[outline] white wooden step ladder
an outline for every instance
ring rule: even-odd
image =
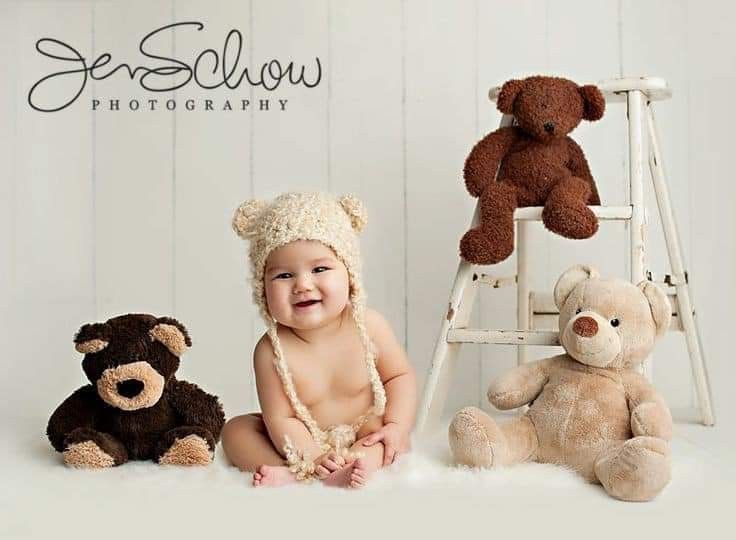
[[[461,259],[458,268],[426,381],[416,427],[417,434],[438,420],[442,412],[460,348],[463,343],[516,345],[518,364],[526,363],[529,345],[559,346],[558,331],[536,330],[540,326],[555,327],[558,314],[550,293],[531,292],[529,285],[529,245],[530,221],[541,221],[542,207],[518,208],[513,216],[517,224],[516,259],[516,276],[494,277],[479,272],[478,267]],[[652,102],[669,99],[672,94],[666,81],[660,78],[643,77],[612,79],[597,84],[608,102],[625,102],[627,106],[629,161],[629,190],[626,206],[591,206],[599,220],[629,222],[630,281],[635,284],[652,277],[645,264],[645,210],[643,190],[643,147],[645,126],[648,138],[649,167],[672,272],[660,284],[665,286],[673,305],[674,319],[670,329],[684,332],[692,369],[701,420],[704,425],[714,425],[711,396],[706,367],[678,233],[665,178]],[[495,288],[517,285],[517,330],[472,329],[467,327],[478,287],[483,285]],[[512,115],[503,115],[501,127],[514,124]],[[479,211],[477,204],[470,226],[477,226]],[[496,100],[500,86],[490,90],[490,100]],[[646,361],[643,369],[650,376],[650,362]]]

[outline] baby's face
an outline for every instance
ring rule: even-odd
[[[319,327],[339,317],[349,301],[349,281],[347,269],[331,249],[320,242],[300,240],[289,243],[271,252],[266,262],[264,277],[266,299],[270,314],[281,324],[292,328],[305,330]]]

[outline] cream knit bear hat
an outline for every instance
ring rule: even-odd
[[[362,286],[358,235],[366,224],[366,214],[361,202],[350,195],[337,198],[327,193],[284,193],[270,202],[252,199],[242,203],[236,211],[232,222],[233,228],[240,237],[250,242],[250,259],[253,299],[265,321],[275,357],[275,367],[297,417],[306,425],[313,437],[325,450],[347,448],[354,442],[357,432],[371,414],[383,416],[386,400],[385,391],[376,368],[374,349],[365,326],[365,298]],[[331,248],[348,270],[352,313],[363,346],[366,364],[374,396],[373,406],[351,425],[332,426],[325,430],[321,429],[308,410],[298,398],[293,381],[277,332],[277,323],[268,310],[264,287],[264,272],[267,258],[272,251],[296,240],[316,240]]]

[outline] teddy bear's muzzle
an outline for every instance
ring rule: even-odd
[[[110,405],[123,410],[130,411],[150,407],[156,404],[162,395],[164,386],[164,378],[148,362],[140,361],[105,369],[97,383],[97,390],[101,399]]]
[[[600,316],[593,312],[583,312],[568,322],[562,334],[562,344],[573,358],[579,362],[594,367],[609,367],[616,359],[621,351],[621,342],[618,335]]]

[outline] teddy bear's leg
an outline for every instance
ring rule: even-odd
[[[215,440],[213,436],[207,429],[197,426],[183,426],[167,431],[158,443],[154,459],[161,464],[184,465],[205,465],[211,462],[214,454]]]
[[[593,193],[592,186],[583,179],[571,176],[562,180],[552,189],[547,198],[542,215],[542,220],[547,229],[567,238],[578,239],[585,239],[594,235],[598,228],[597,218],[587,204],[591,199]]]
[[[105,468],[119,465],[128,461],[128,454],[123,444],[112,436],[108,434],[99,432],[90,428],[76,428],[64,440],[65,449],[63,453],[64,462],[69,466],[76,468]]]
[[[467,407],[457,413],[449,426],[449,440],[452,453],[456,462],[466,465],[489,468],[494,466],[511,464],[530,460],[534,458],[538,444],[536,432],[532,423],[526,415],[500,426],[486,413],[475,407]]]
[[[617,443],[605,451],[597,458],[594,469],[597,477],[607,492],[615,498],[627,501],[648,501],[657,496],[668,483],[670,479],[671,464],[669,446],[665,440],[653,437],[638,436],[621,443]]]
[[[480,222],[479,226],[467,231],[460,241],[460,253],[466,261],[476,264],[494,264],[506,259],[514,250],[514,233],[513,214],[518,205],[516,189],[513,185],[502,182],[493,182],[488,185],[480,197]]]

